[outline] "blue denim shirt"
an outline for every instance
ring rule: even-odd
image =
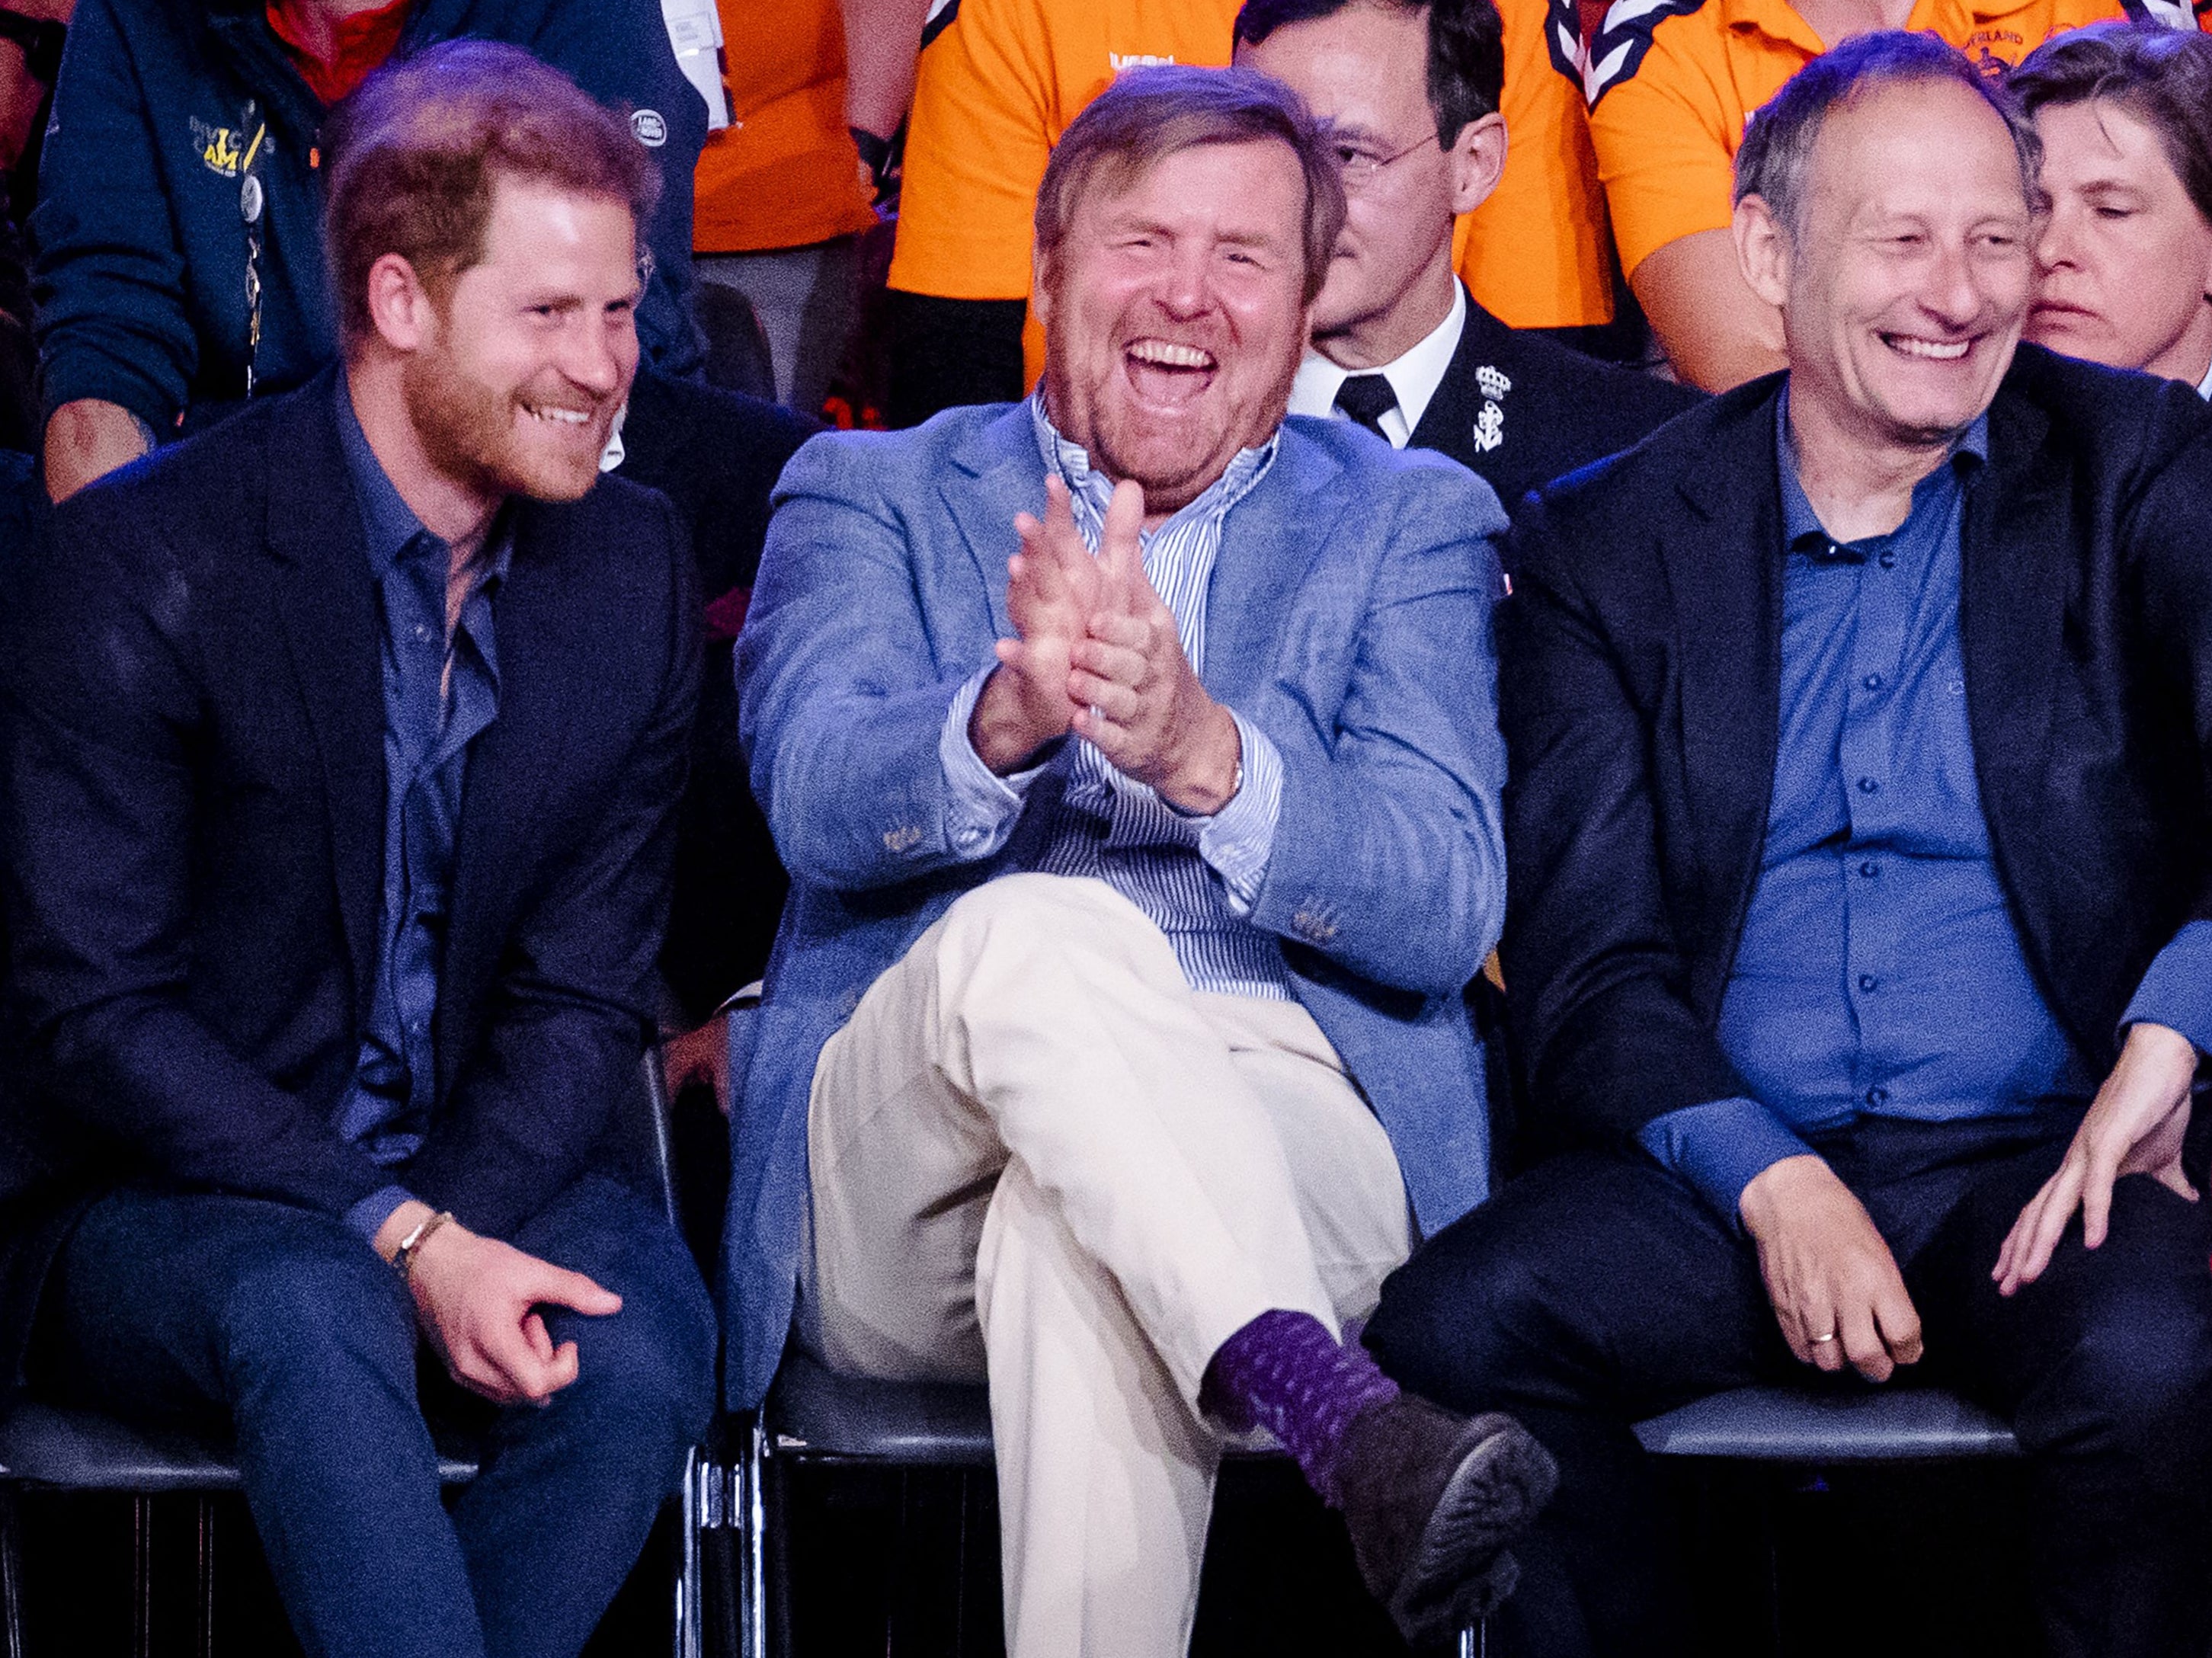
[[[445,629],[451,546],[424,527],[386,475],[361,428],[343,374],[336,392],[341,443],[359,501],[371,572],[378,595],[386,795],[382,890],[373,993],[355,1078],[338,1106],[336,1127],[381,1167],[401,1165],[421,1147],[435,1084],[433,1031],[467,747],[496,717],[499,689],[491,604],[513,550],[506,512],[495,519],[451,641]],[[395,1181],[354,1206],[348,1223],[369,1239],[411,1194]]]
[[[1970,479],[1986,459],[1986,422],[1978,420],[1915,490],[1906,521],[1888,535],[1844,544],[1827,535],[1799,483],[1788,430],[1786,392],[1777,419],[1785,541],[1778,756],[1761,867],[1720,1013],[1718,1040],[1753,1094],[1672,1112],[1645,1126],[1642,1144],[1734,1223],[1742,1188],[1772,1163],[1809,1151],[1806,1139],[1870,1116],[1934,1122],[2031,1113],[2047,1102],[2087,1102],[2101,1079],[2053,1012],[2027,961],[1996,870],[1978,793],[1958,627],[1963,509]],[[2172,1025],[2203,1046],[2212,1040],[2212,928],[2191,925],[2159,957],[2126,1016]]]

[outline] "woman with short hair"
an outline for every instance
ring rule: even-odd
[[[2042,176],[2050,213],[2039,244],[2037,293],[2027,337],[2064,354],[2187,381],[2212,399],[2212,36],[2149,26],[2106,22],[2055,38],[2030,56],[2010,78],[2045,147]]]

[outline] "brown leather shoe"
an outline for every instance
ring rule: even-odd
[[[1361,1412],[1347,1430],[1332,1473],[1363,1580],[1413,1646],[1443,1640],[1487,1615],[1513,1591],[1519,1569],[1504,1546],[1529,1524],[1557,1485],[1557,1468],[1549,1454],[1516,1421],[1498,1413],[1465,1418],[1407,1394]]]

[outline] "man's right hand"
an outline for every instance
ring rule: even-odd
[[[538,1308],[551,1304],[596,1317],[619,1312],[622,1298],[586,1278],[448,1221],[427,1236],[417,1248],[409,1281],[421,1326],[457,1382],[499,1405],[544,1404],[578,1376],[578,1351],[573,1339],[555,1346]],[[400,1208],[380,1232],[376,1246],[389,1259],[402,1239],[431,1213],[427,1206],[412,1200]]]
[[[1920,1321],[1889,1248],[1858,1199],[1821,1158],[1810,1154],[1782,1158],[1747,1184],[1739,1201],[1739,1213],[1758,1247],[1762,1276],[1784,1338],[1797,1359],[1828,1371],[1840,1370],[1847,1361],[1870,1382],[1887,1382],[1897,1365],[1917,1363],[1923,1351]]]
[[[102,477],[148,452],[153,446],[151,432],[137,416],[118,404],[96,399],[77,399],[61,405],[49,420],[46,434],[45,478],[50,499],[58,503]]]
[[[998,668],[986,683],[969,720],[969,738],[979,758],[1001,776],[1023,768],[1044,746],[1067,734],[1077,709],[1069,690],[1072,653],[1103,600],[1103,574],[1075,524],[1070,495],[1060,477],[1047,478],[1047,514],[1042,522],[1024,513],[1014,520],[1023,549],[1009,561],[1007,604],[1017,637],[997,641]],[[1141,520],[1141,497],[1125,506],[1119,490],[1108,518],[1108,532],[1137,533],[1130,512]]]

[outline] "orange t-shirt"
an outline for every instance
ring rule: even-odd
[[[1522,328],[1595,325],[1610,320],[1613,312],[1611,240],[1581,79],[1580,25],[1574,0],[1498,0],[1504,26],[1505,73],[1503,105],[1509,143],[1506,168],[1492,196],[1459,222],[1455,263],[1477,302],[1510,325]]]
[[[1217,67],[1230,62],[1233,21],[1242,0],[958,0],[921,51],[905,155],[890,287],[951,299],[1015,299],[1029,295],[1035,198],[1052,148],[1069,125],[1124,67],[1168,63]]]
[[[1591,131],[1623,268],[1631,273],[1656,249],[1692,234],[1725,228],[1731,223],[1734,160],[1747,119],[1826,46],[1786,0],[1617,0],[1589,52]],[[1919,0],[1905,26],[1938,35],[1985,61],[2011,65],[2054,33],[2127,13],[2119,0]]]
[[[732,125],[708,136],[695,175],[695,249],[706,253],[744,252],[803,246],[867,228],[875,222],[872,184],[850,137],[845,112],[846,70],[842,21],[836,0],[718,0]]]
[[[1230,61],[1238,0],[959,0],[951,20],[929,38],[920,59],[890,285],[905,291],[955,299],[1023,299],[1030,290],[1034,202],[1053,144],[1121,68],[1164,61],[1218,67]],[[1572,44],[1579,32],[1571,0],[1504,0],[1508,165],[1497,192],[1460,225],[1455,258],[1478,302],[1516,327],[1602,324],[1612,317],[1611,265],[1606,223]],[[1032,325],[1026,355],[1032,380],[1041,367],[1041,336]]]

